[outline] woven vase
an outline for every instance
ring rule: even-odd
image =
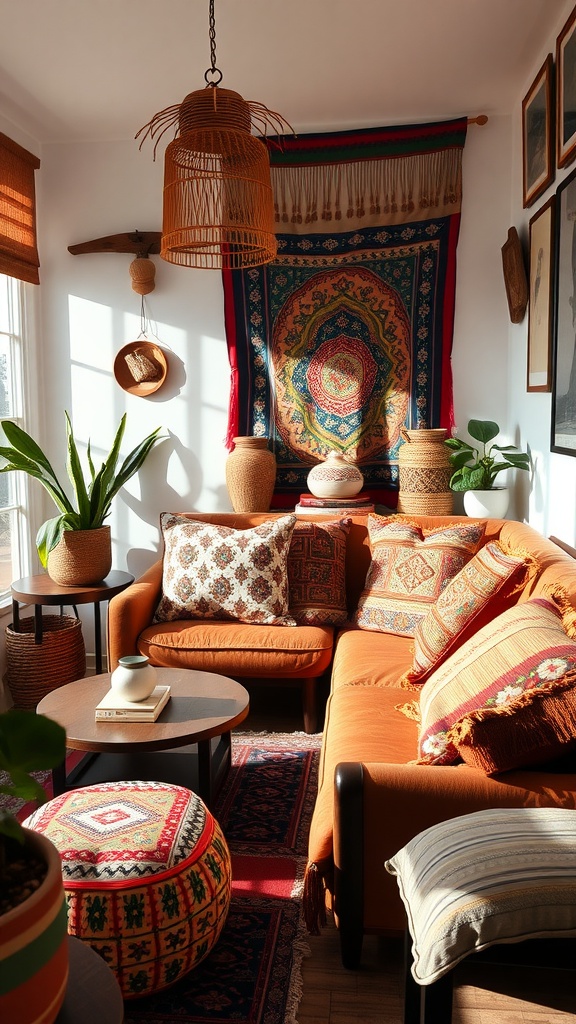
[[[47,570],[50,577],[57,584],[63,586],[89,586],[101,583],[111,570],[112,560],[110,526],[105,526],[89,530],[65,531],[59,543],[48,555]]]
[[[41,699],[57,687],[84,677],[86,670],[86,655],[80,619],[65,615],[44,615],[42,622],[42,643],[35,643],[35,618],[31,617],[20,619],[18,632],[10,623],[5,632],[6,668],[6,681],[16,707],[25,710],[34,710]]]
[[[402,429],[402,436],[404,441],[399,450],[399,485],[398,512],[428,515],[450,515],[453,510],[453,496],[448,484],[452,471],[449,459],[450,452],[444,443],[448,433],[445,428],[429,429],[420,428],[415,430]]]
[[[253,512],[265,512],[269,511],[276,480],[276,460],[274,454],[268,449],[268,437],[243,436],[234,438],[234,448],[228,457],[225,469],[226,483],[229,495],[234,511],[238,513]]]

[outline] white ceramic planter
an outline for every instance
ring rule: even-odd
[[[337,499],[355,496],[361,491],[364,481],[363,475],[357,466],[352,462],[347,460],[343,453],[336,451],[331,451],[323,462],[313,467],[308,474],[307,481],[309,491],[315,496],[321,498],[333,498]]]
[[[468,516],[476,518],[494,518],[501,519],[505,517],[509,503],[509,488],[495,488],[490,490],[469,490],[464,493],[463,498],[464,510]]]

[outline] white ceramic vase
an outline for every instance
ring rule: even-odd
[[[501,519],[505,517],[509,503],[509,489],[504,487],[487,490],[469,490],[464,493],[463,498],[464,510],[468,516],[476,518],[492,518]]]
[[[111,689],[123,700],[139,702],[146,699],[151,695],[157,684],[157,676],[156,669],[151,665],[147,656],[143,655],[121,656],[118,667],[111,673]]]
[[[308,474],[307,483],[309,490],[316,498],[349,498],[359,493],[364,483],[363,475],[357,466],[346,458],[342,452],[336,451],[331,451],[323,462],[313,467]]]

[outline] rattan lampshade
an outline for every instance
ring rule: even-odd
[[[179,116],[179,134],[166,148],[161,256],[167,261],[189,267],[236,269],[270,262],[276,255],[277,243],[274,231],[274,215],[268,153],[265,144],[251,134],[251,114],[249,105],[236,91],[212,87],[191,92],[182,103]]]

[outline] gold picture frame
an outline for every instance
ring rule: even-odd
[[[549,54],[537,74],[522,103],[523,204],[524,208],[531,206],[543,193],[553,181],[555,176],[554,153],[554,63],[552,54]]]
[[[529,310],[527,356],[527,392],[550,392],[552,388],[552,341],[554,286],[555,204],[554,195],[548,201],[529,221]]]

